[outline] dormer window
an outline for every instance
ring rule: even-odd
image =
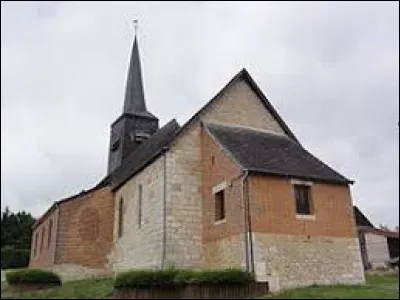
[[[113,152],[117,150],[119,148],[120,140],[119,138],[118,140],[117,140],[112,144],[111,151],[113,151]]]

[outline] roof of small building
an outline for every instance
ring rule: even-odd
[[[375,228],[367,226],[360,226],[359,225],[358,230],[365,233],[370,233],[387,237],[395,238],[399,238],[399,232],[386,229]]]
[[[353,206],[354,215],[355,217],[357,227],[358,226],[366,226],[374,228],[374,226],[366,216],[361,212],[357,206]]]
[[[109,175],[112,189],[116,189],[145,167],[161,154],[163,150],[170,142],[174,138],[180,127],[176,120],[173,119],[161,128],[148,139],[143,142],[139,147],[124,160],[124,163]]]
[[[264,131],[241,127],[228,126],[214,123],[205,123],[204,125],[208,131],[242,168],[254,172],[278,176],[293,177],[310,180],[329,182],[343,184],[348,184],[353,182],[337,172],[314,156],[291,138]]]

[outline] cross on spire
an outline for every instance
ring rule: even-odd
[[[138,26],[138,19],[134,19],[133,22],[134,28],[134,32],[135,38],[137,36]]]

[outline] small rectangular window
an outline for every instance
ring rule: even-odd
[[[138,198],[138,227],[141,228],[142,224],[142,186],[140,183],[138,190],[139,195]]]
[[[224,219],[225,217],[225,204],[224,190],[222,190],[214,194],[215,200],[215,221],[219,221]]]
[[[296,213],[298,214],[305,215],[309,215],[311,214],[310,195],[310,186],[306,185],[294,185],[295,196],[296,206]]]

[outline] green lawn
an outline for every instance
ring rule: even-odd
[[[367,285],[349,286],[344,285],[334,286],[320,286],[297,289],[274,295],[269,295],[264,298],[269,299],[279,299],[283,298],[296,299],[321,299],[325,298],[336,299],[376,299],[380,298],[389,299],[399,299],[399,284],[397,275],[387,275],[381,276],[376,275],[372,276],[367,276]],[[2,289],[2,298],[6,297],[9,298],[13,297],[21,299],[50,299],[71,298],[94,299],[106,298],[112,291],[113,279],[102,279],[100,280],[84,280],[65,283],[63,286],[35,292],[26,292],[20,295],[10,295],[7,291]]]
[[[9,295],[6,290],[4,294],[2,290],[2,299],[4,299],[4,296],[12,298],[25,299],[58,299],[62,298],[89,299],[103,299],[110,295],[112,291],[113,287],[113,279],[100,279],[98,280],[83,280],[64,283],[61,287],[57,287],[39,291],[29,292],[25,292],[20,295]]]
[[[383,299],[399,299],[399,279],[397,275],[376,275],[372,276],[367,276],[367,281],[365,285],[347,285],[325,286],[315,286],[296,289],[265,297],[267,299]]]

